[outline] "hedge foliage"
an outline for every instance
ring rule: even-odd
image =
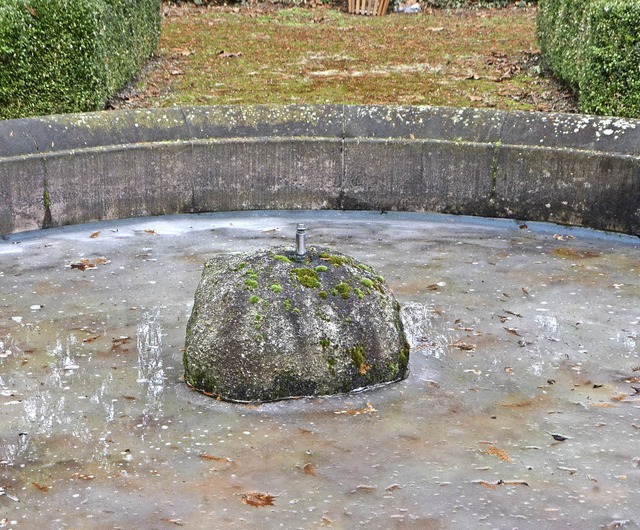
[[[160,31],[160,0],[28,0],[2,0],[0,7],[0,119],[59,113],[90,111],[103,108],[108,98],[127,83],[156,48]]]
[[[567,83],[578,95],[580,110],[585,113],[640,118],[640,3],[636,0],[539,0],[537,27],[538,40],[544,60],[558,78]]]

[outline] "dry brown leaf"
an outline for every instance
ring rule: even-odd
[[[482,480],[475,480],[471,482],[477,484],[490,489],[497,489],[498,486],[509,485],[525,486],[529,486],[528,482],[521,480],[509,480],[507,481],[503,480],[499,480],[493,483]]]
[[[160,519],[164,522],[166,522],[174,524],[178,526],[184,526],[185,523],[181,520],[179,519],[163,518],[165,519]]]
[[[507,452],[492,445],[487,446],[487,454],[491,455],[496,456],[501,460],[509,462],[512,462]]]
[[[452,345],[454,347],[463,351],[475,351],[476,347],[476,345],[474,344],[466,343],[460,340],[456,340]]]
[[[243,503],[252,506],[257,507],[261,507],[274,505],[275,501],[275,496],[266,493],[254,492],[249,492],[241,495],[241,499]]]
[[[609,403],[601,402],[597,402],[599,403],[592,403],[592,406],[596,407],[605,408],[614,408],[616,405]]]
[[[130,341],[130,337],[126,336],[128,337],[121,337],[112,339],[112,344],[115,346],[120,346],[126,344]]]
[[[522,336],[518,333],[517,328],[510,328],[504,327],[505,330],[509,333],[516,336],[520,337]]]
[[[32,485],[37,489],[42,492],[46,492],[50,490],[50,487],[45,485],[40,484],[37,482],[32,482]]]
[[[148,229],[144,229],[144,232],[151,235],[157,235],[156,231],[154,229],[150,229],[146,228]]]
[[[70,477],[73,479],[88,480],[92,480],[96,477],[93,475],[88,475],[81,473],[75,473]]]
[[[306,474],[314,476],[316,475],[316,472],[312,464],[308,463],[302,467],[303,472]]]
[[[613,401],[620,402],[626,400],[627,397],[629,397],[625,394],[619,394],[610,398]]]
[[[206,453],[203,453],[198,456],[202,459],[209,461],[226,462],[228,462],[232,461],[228,458],[220,457],[213,456]]]
[[[445,28],[443,27],[430,27],[425,29],[427,29],[427,31],[435,32],[439,32],[444,31]]]
[[[35,9],[26,4],[24,4],[24,6],[29,12],[33,17],[37,18],[38,16],[38,15]]]
[[[94,232],[88,237],[93,238],[97,238],[101,233],[101,231],[97,231],[95,232]]]
[[[223,50],[218,53],[218,57],[221,58],[235,58],[242,57],[244,53],[240,52],[224,52],[224,50]]]
[[[473,96],[469,96],[469,99],[476,102],[483,101],[483,98],[481,96],[477,96],[471,95]]]
[[[367,402],[367,407],[360,409],[348,409],[339,411],[335,411],[335,414],[346,414],[351,415],[370,414],[378,411],[372,406],[371,402]]]
[[[366,375],[371,366],[369,364],[363,363],[360,366],[358,371],[359,375]]]

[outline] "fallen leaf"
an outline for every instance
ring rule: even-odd
[[[505,327],[504,329],[509,333],[516,336],[520,337],[522,336],[518,333],[517,328],[509,328]]]
[[[35,9],[31,7],[26,4],[24,4],[24,6],[29,12],[33,17],[37,18],[38,16],[38,15]]]
[[[315,470],[312,464],[310,463],[306,463],[302,468],[302,469],[305,474],[315,476],[316,474]]]
[[[224,52],[224,49],[217,54],[219,58],[235,58],[243,56],[243,52]]]
[[[361,491],[366,493],[370,493],[376,490],[376,486],[363,484],[362,485],[358,485],[356,488],[357,491]]]
[[[241,499],[243,503],[252,506],[257,507],[261,507],[274,505],[275,500],[275,496],[266,493],[254,492],[249,492],[241,495]]]
[[[515,316],[519,318],[523,318],[521,314],[507,310],[504,310],[505,313],[510,315]]]
[[[458,340],[452,344],[452,346],[463,351],[475,351],[477,345],[473,344],[465,343],[465,342]]]
[[[50,490],[50,487],[45,485],[40,484],[37,482],[32,482],[32,485],[37,489],[42,492],[46,492]]]
[[[101,231],[97,231],[95,232],[94,232],[88,237],[93,238],[97,238],[101,233]]]
[[[473,96],[469,96],[469,98],[471,101],[478,102],[483,100],[484,99],[480,96],[476,96],[472,95]]]
[[[369,364],[363,363],[360,366],[358,371],[359,375],[366,375],[371,366]]]
[[[153,229],[144,229],[144,232],[151,235],[157,235],[156,231]]]
[[[501,460],[509,462],[512,462],[507,452],[492,445],[487,446],[487,454],[491,455],[496,456]]]
[[[439,32],[444,31],[445,28],[443,27],[430,27],[425,29],[427,29],[427,31],[435,32]]]
[[[75,473],[70,477],[73,479],[88,480],[92,480],[96,477],[93,475],[88,475],[81,473]]]
[[[571,438],[562,435],[553,433],[547,432],[554,440],[561,442],[563,442]]]
[[[493,483],[487,481],[481,480],[475,480],[471,483],[482,485],[484,487],[491,489],[497,489],[498,486],[509,485],[525,486],[529,486],[528,482],[521,480],[509,480],[507,481],[503,480],[499,480]]]
[[[565,235],[555,234],[554,233],[553,238],[560,241],[565,241],[576,238],[574,237],[576,236],[569,235]]]
[[[528,225],[526,224],[521,224],[523,225],[519,225],[519,229],[528,229]]]
[[[130,337],[126,336],[121,337],[112,339],[112,344],[114,347],[118,347],[128,343],[129,341],[130,343]]]
[[[346,414],[351,415],[370,414],[378,411],[372,406],[371,402],[367,402],[367,407],[360,409],[348,409],[339,411],[335,411],[335,414]]]
[[[182,520],[178,519],[165,518],[160,520],[162,520],[162,521],[174,524],[178,526],[184,526],[184,522]]]
[[[230,458],[212,456],[206,453],[203,453],[199,455],[201,459],[209,461],[226,462],[231,462]]]
[[[627,397],[627,395],[625,394],[621,394],[611,397],[611,400],[614,401],[619,402],[624,401]]]
[[[597,403],[592,403],[592,406],[602,408],[613,408],[616,406],[610,403],[599,402]]]

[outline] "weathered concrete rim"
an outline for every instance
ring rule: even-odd
[[[498,111],[483,109],[394,106],[224,106],[101,112],[0,121],[0,234],[92,221],[176,213],[265,209],[375,209],[459,214],[547,221],[640,235],[640,121],[622,118]]]

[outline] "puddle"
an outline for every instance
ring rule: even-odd
[[[10,236],[0,243],[0,527],[13,528],[278,528],[637,528],[640,522],[640,362],[637,339],[640,322],[640,247],[636,238],[536,223],[520,228],[517,222],[416,214],[349,212],[246,212],[153,218],[78,226]],[[292,243],[298,221],[309,226],[308,244],[327,245],[369,263],[383,275],[401,303],[412,349],[408,380],[359,394],[251,406],[223,403],[191,391],[181,381],[184,332],[204,260],[215,254]]]

